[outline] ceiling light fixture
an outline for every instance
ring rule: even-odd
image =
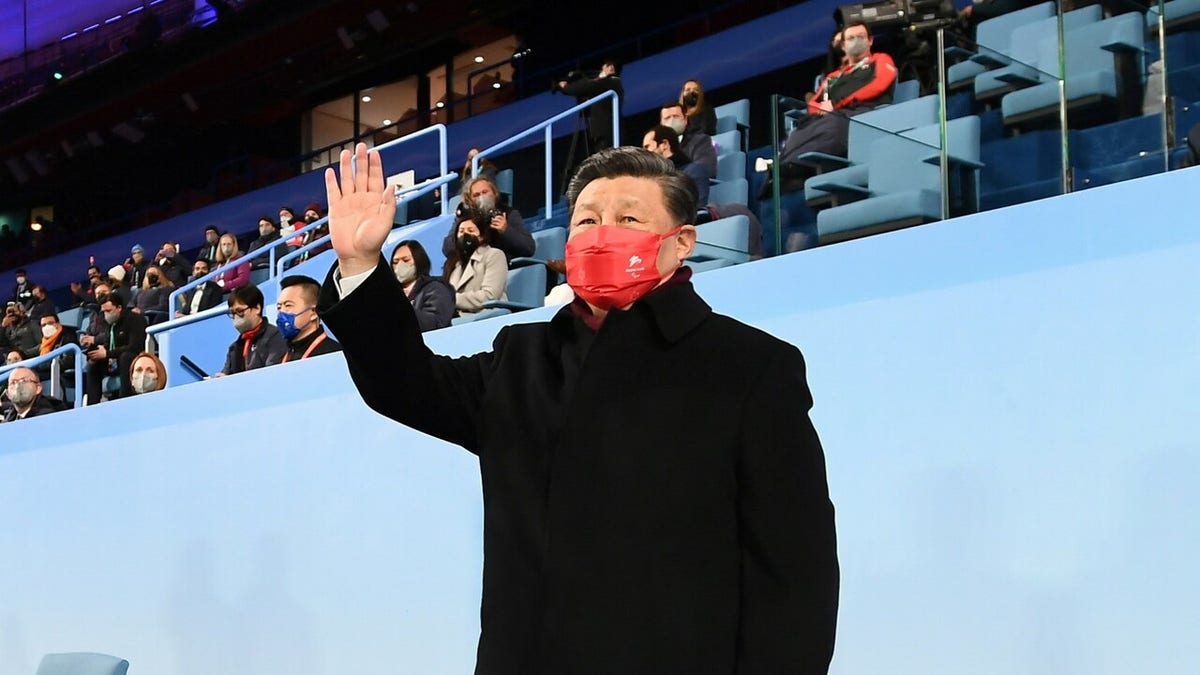
[[[368,103],[372,100],[371,96],[367,95],[363,95],[360,100],[364,103]]]
[[[477,63],[484,63],[485,59],[482,55],[478,55],[474,57],[474,62]]]

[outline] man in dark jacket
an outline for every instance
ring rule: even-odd
[[[664,157],[672,162],[676,169],[691,179],[697,191],[697,204],[702,206],[707,204],[710,190],[709,172],[702,164],[695,162],[683,152],[679,144],[678,135],[674,129],[660,124],[648,130],[643,138],[642,147]]]
[[[714,147],[712,137],[699,130],[687,131],[687,119],[684,113],[682,105],[677,102],[669,102],[660,109],[660,124],[674,130],[678,136],[680,150],[693,161],[703,167],[706,173],[705,178],[711,179],[716,177],[718,156]]]
[[[248,285],[233,290],[229,297],[229,315],[240,336],[230,344],[224,366],[216,376],[220,377],[281,363],[287,350],[287,344],[277,328],[264,318],[262,314],[264,299],[262,293],[256,286]]]
[[[265,216],[260,218],[258,227],[259,237],[252,241],[246,253],[250,253],[269,245],[275,245],[275,260],[277,261],[288,252],[287,244],[281,237],[278,224],[270,218]],[[264,253],[253,259],[251,263],[251,270],[267,269],[270,267],[270,253]]]
[[[478,454],[484,489],[484,584],[476,674],[503,675],[718,673],[731,675],[827,673],[833,649],[838,590],[835,532],[821,445],[807,414],[812,404],[800,351],[760,331],[713,312],[691,287],[689,269],[679,267],[695,247],[695,190],[666,160],[640,148],[611,148],[586,160],[568,188],[571,233],[567,246],[568,279],[579,298],[547,323],[514,324],[500,329],[489,352],[458,359],[436,356],[425,346],[399,283],[378,254],[394,217],[379,155],[358,144],[353,178],[349,152],[342,154],[339,179],[327,171],[331,230],[338,261],[322,288],[321,313],[342,343],[351,375],[366,404],[384,415]],[[379,351],[380,335],[389,336],[388,350]]]
[[[9,300],[20,304],[27,308],[33,303],[33,294],[32,289],[34,285],[29,279],[25,269],[18,269],[15,273],[15,278],[16,284]]]
[[[6,308],[2,324],[2,328],[5,334],[5,345],[10,349],[20,352],[24,360],[38,355],[41,339],[39,325],[29,319],[24,306],[18,303],[10,302]]]
[[[58,308],[49,296],[45,287],[39,284],[33,287],[33,303],[29,309],[28,315],[31,322],[38,323],[43,316],[57,314]]]
[[[197,287],[185,292],[180,295],[181,306],[175,313],[176,318],[204,311],[218,305],[223,299],[223,289],[213,281],[209,280]],[[210,273],[210,262],[206,259],[198,259],[192,266],[192,280],[198,279]]]
[[[292,275],[280,279],[280,290],[277,302],[277,328],[288,344],[287,352],[282,359],[284,363],[341,351],[340,345],[325,332],[317,308],[320,286],[316,280],[304,275]]]
[[[568,95],[575,97],[582,102],[608,91],[616,91],[618,98],[618,116],[623,105],[624,92],[619,72],[619,64],[611,59],[604,62],[597,78],[579,78],[569,82],[565,80],[559,82],[557,89]],[[593,153],[619,144],[619,139],[615,139],[612,118],[613,113],[611,100],[605,100],[584,111],[588,120],[588,131],[589,151]]]
[[[43,389],[40,380],[32,369],[21,367],[9,373],[7,385],[7,394],[8,402],[0,413],[0,422],[10,422],[69,409],[68,405],[57,399],[43,395]]]
[[[86,349],[88,362],[86,374],[85,389],[89,406],[99,403],[103,392],[103,381],[106,376],[118,376],[120,380],[119,397],[132,396],[130,369],[135,356],[145,349],[146,322],[143,317],[129,310],[119,296],[114,293],[108,295],[99,307],[105,328],[96,337],[82,336],[79,343]]]

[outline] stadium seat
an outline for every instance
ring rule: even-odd
[[[1039,83],[1043,77],[1058,73],[1056,57],[1052,69],[1040,74],[1035,64],[1039,59],[1039,46],[1047,39],[1057,40],[1058,30],[1057,16],[1051,16],[1016,27],[1012,33],[1011,61],[1008,65],[977,75],[973,81],[976,101],[983,101],[1002,96],[1019,88]],[[1069,31],[1077,27],[1101,21],[1102,7],[1097,4],[1064,13],[1063,18],[1064,30]]]
[[[1164,27],[1167,33],[1171,33],[1177,30],[1195,28],[1200,22],[1200,0],[1172,0],[1163,4]],[[1152,35],[1157,35],[1159,14],[1157,5],[1153,4],[1147,11],[1145,17],[1147,31]]]
[[[1055,6],[1052,1],[1008,13],[979,23],[976,28],[976,49],[969,59],[949,66],[947,70],[947,84],[950,89],[965,85],[990,68],[1004,67],[1010,63],[1009,55],[1014,53],[1013,33],[1017,27],[1055,16]],[[948,48],[947,52],[959,53],[959,48]]]
[[[1088,24],[1069,30],[1064,33],[1066,62],[1066,98],[1068,107],[1075,108],[1090,105],[1110,106],[1121,97],[1118,61],[1123,55],[1140,61],[1144,47],[1144,19],[1138,13],[1127,13],[1102,21]],[[1057,79],[1006,94],[1001,101],[1002,118],[1007,125],[1018,124],[1049,115],[1058,115],[1059,89]],[[1059,50],[1057,35],[1044,37],[1038,47],[1037,68],[1046,72],[1058,72]]]
[[[749,184],[745,177],[721,182],[711,187],[709,194],[709,204],[739,204],[746,205],[748,201]]]
[[[501,194],[507,195],[510,205],[515,198],[514,189],[514,173],[513,169],[505,169],[497,173],[495,177],[495,182],[498,189]]]
[[[505,293],[508,300],[497,300],[484,303],[485,309],[503,309],[513,312],[525,310],[543,306],[543,302],[546,292],[546,284],[547,268],[543,265],[531,265],[509,270]]]
[[[741,150],[741,135],[739,131],[734,130],[719,133],[712,137],[716,152],[719,157],[733,152],[737,152]]]
[[[532,233],[535,246],[534,255],[527,257],[516,257],[509,261],[509,268],[513,269],[533,264],[541,264],[548,260],[563,259],[567,234],[567,227],[550,227]]]
[[[749,99],[742,99],[718,106],[713,110],[717,120],[716,132],[721,133],[736,130],[741,134],[741,151],[747,151],[749,147],[750,105]]]
[[[848,133],[848,156],[844,158],[822,153],[805,153],[798,158],[814,166],[821,173],[805,182],[805,199],[813,206],[822,206],[836,203],[838,197],[816,187],[821,183],[832,182],[842,184],[867,185],[867,168],[865,164],[872,143],[879,138],[936,122],[939,108],[937,95],[929,95],[905,102],[886,106],[855,116],[851,121]]]
[[[46,654],[42,659],[35,675],[126,675],[129,667],[129,661],[112,656],[96,653],[77,652],[69,653]]]
[[[696,226],[697,242],[692,255],[686,263],[697,273],[708,270],[747,262],[750,258],[748,251],[749,227],[749,218],[743,214],[720,219]]]
[[[865,198],[855,202],[823,210],[817,214],[817,231],[821,243],[830,243],[893,230],[941,219],[941,181],[938,152],[939,124],[933,124],[913,131],[909,136],[883,136],[872,143],[868,165],[868,183],[866,188],[853,185],[840,186],[845,190],[862,194]],[[980,120],[976,115],[948,121],[946,131],[952,171],[962,177],[954,182],[967,197],[959,211],[965,212],[976,208],[980,144]],[[839,189],[831,184],[825,189]]]
[[[733,180],[746,177],[746,153],[741,151],[737,151],[718,156],[716,180],[721,181]]]
[[[894,87],[892,103],[896,104],[914,100],[919,97],[920,89],[920,83],[916,80],[897,81]]]

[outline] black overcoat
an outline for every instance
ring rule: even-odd
[[[795,347],[711,310],[686,281],[663,285],[625,311],[612,311],[595,333],[567,306],[549,322],[504,326],[488,352],[458,359],[435,355],[424,345],[412,309],[393,273],[383,261],[359,287],[341,299],[332,270],[322,290],[319,312],[343,346],[350,373],[365,402],[376,411],[417,430],[462,446],[479,457],[484,503],[484,579],[476,673],[482,675],[767,675],[826,673],[833,649],[839,587],[833,509],[828,496],[822,448],[808,416],[811,403],[802,356]]]

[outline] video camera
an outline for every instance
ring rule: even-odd
[[[914,30],[933,28],[953,22],[957,15],[951,0],[875,0],[875,1],[840,6],[834,12],[834,18],[839,27],[862,22],[872,33],[889,28],[906,28]]]

